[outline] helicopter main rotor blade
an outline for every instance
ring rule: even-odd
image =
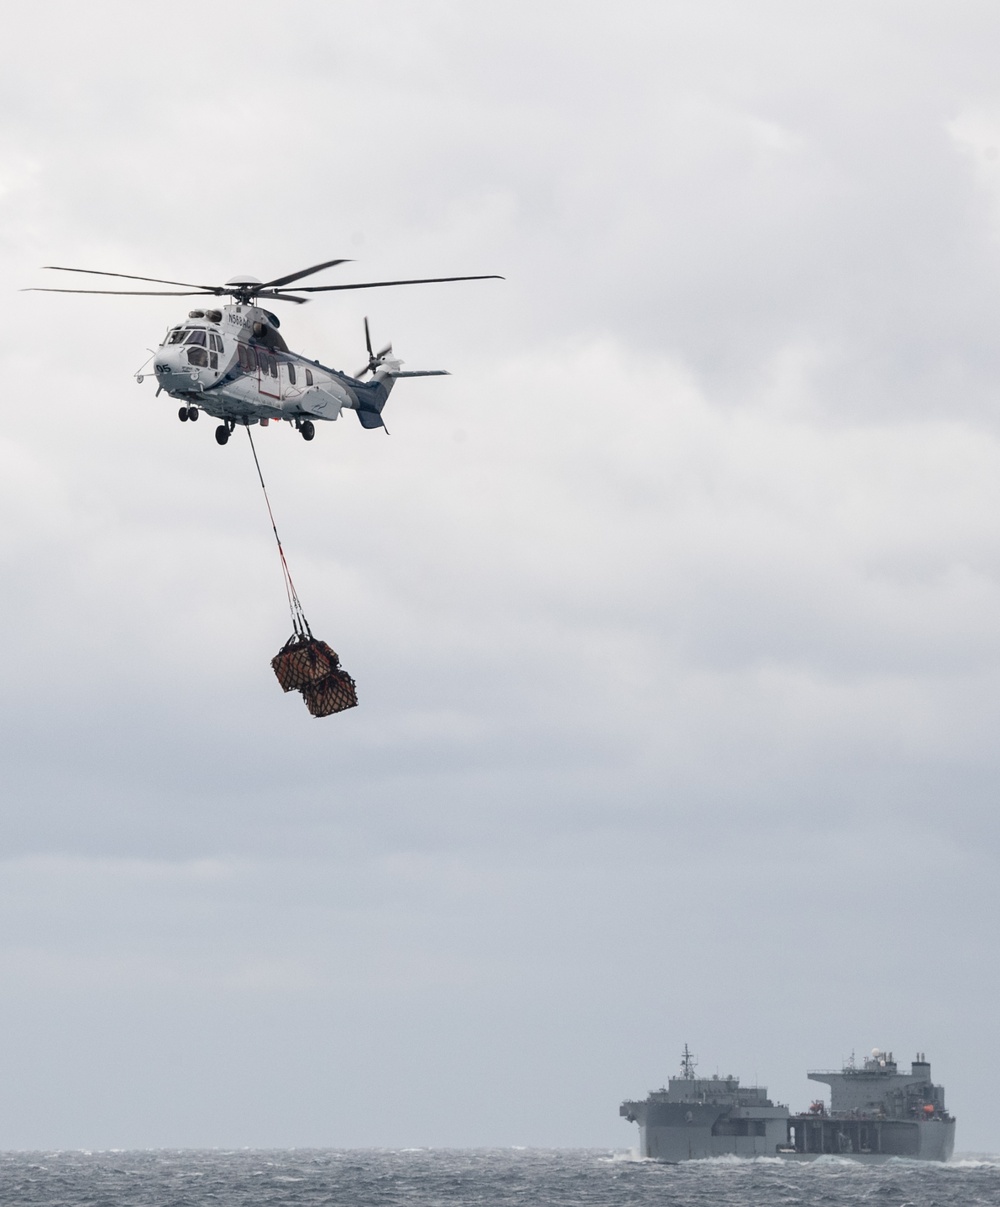
[[[306,303],[311,299],[298,297],[291,294],[269,290],[260,290],[253,296],[258,300],[262,298],[264,299],[277,300],[302,304]]]
[[[43,266],[44,269],[108,276],[125,279],[158,283],[177,285],[215,294],[221,294],[227,291],[222,287],[184,282],[119,273],[57,266]]]
[[[350,261],[346,259],[334,259],[285,276],[268,281],[263,283],[262,288],[268,289],[286,285],[327,268],[336,266]]]
[[[373,355],[373,353],[370,336],[368,316],[364,316],[364,325],[366,345],[370,359]]]
[[[179,297],[202,296],[216,296],[216,292],[212,290],[172,291],[154,291],[79,289],[44,287],[30,287],[20,291],[29,292],[51,292],[129,296],[175,296]]]
[[[28,287],[22,292],[51,292],[129,296],[174,296],[178,297],[203,296],[219,296],[222,290],[197,289],[190,291],[151,291],[84,289],[45,287]],[[255,296],[262,298],[300,304],[306,304],[310,299],[298,297],[288,294],[264,291]]]
[[[417,284],[488,279],[506,279],[498,274],[487,274],[485,275],[444,277],[355,283],[323,286],[299,286],[297,291],[313,293],[318,292],[334,291]]]

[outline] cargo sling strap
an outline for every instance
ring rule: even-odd
[[[312,639],[312,634],[293,583],[277,529],[249,425],[246,429],[254,460],[277,545],[291,616],[294,633],[301,639]]]

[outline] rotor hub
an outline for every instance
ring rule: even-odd
[[[223,288],[240,302],[247,303],[253,299],[263,287],[264,283],[257,277],[247,274],[238,274],[225,282]]]

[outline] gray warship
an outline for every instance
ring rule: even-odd
[[[817,1099],[806,1112],[792,1115],[787,1106],[769,1100],[765,1086],[743,1087],[735,1076],[697,1078],[694,1058],[685,1044],[680,1074],[642,1101],[625,1101],[619,1115],[639,1124],[639,1155],[668,1163],[731,1155],[742,1157],[770,1156],[793,1160],[813,1160],[826,1154],[875,1163],[894,1158],[946,1161],[954,1149],[955,1119],[946,1111],[943,1088],[932,1083],[930,1065],[920,1052],[908,1073],[899,1071],[891,1054],[877,1049],[858,1066],[852,1057],[839,1072],[808,1072],[808,1079],[830,1086],[830,1108]]]

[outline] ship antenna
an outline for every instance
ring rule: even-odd
[[[693,1080],[695,1075],[696,1062],[686,1043],[682,1056],[681,1073],[683,1078],[689,1080]]]

